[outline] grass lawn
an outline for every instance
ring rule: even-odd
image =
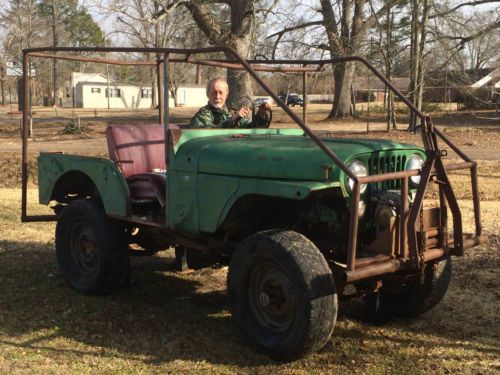
[[[240,336],[230,317],[225,292],[226,268],[208,269],[186,273],[172,271],[173,256],[170,252],[149,258],[132,258],[133,273],[131,286],[106,296],[86,296],[69,289],[64,283],[56,262],[54,247],[54,223],[20,224],[20,189],[0,189],[0,374],[35,373],[43,374],[58,373],[119,374],[152,373],[261,373],[308,374],[312,373],[359,374],[491,374],[500,372],[500,356],[498,314],[500,297],[497,272],[500,239],[498,235],[498,201],[486,202],[484,215],[485,227],[492,236],[489,244],[475,249],[462,258],[454,260],[454,276],[449,292],[437,307],[415,320],[396,320],[384,326],[367,325],[359,319],[359,300],[342,304],[337,325],[331,340],[320,352],[298,361],[286,364],[275,363],[264,355],[256,353]],[[30,213],[47,213],[47,209],[36,204],[36,191],[29,190]],[[471,210],[466,204],[464,223],[467,228]]]

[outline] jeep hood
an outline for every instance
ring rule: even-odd
[[[176,163],[179,170],[209,174],[274,179],[318,181],[325,181],[325,171],[324,166],[328,165],[333,167],[330,177],[335,181],[339,176],[340,170],[319,148],[308,136],[231,134],[222,136],[212,136],[192,139],[182,144],[176,155]],[[322,141],[345,163],[357,156],[381,151],[400,150],[421,150],[416,146],[386,140],[362,139],[329,138]]]

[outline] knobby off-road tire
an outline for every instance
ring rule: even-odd
[[[117,223],[107,218],[101,205],[96,199],[79,199],[70,203],[62,212],[56,227],[56,255],[61,271],[66,282],[70,287],[79,291],[90,294],[99,294],[108,293],[127,282],[129,276],[130,266],[124,239],[124,231]]]
[[[426,265],[423,284],[418,280],[399,287],[382,288],[379,292],[367,297],[367,310],[365,314],[368,320],[378,323],[383,323],[393,316],[412,318],[416,317],[423,313],[427,312],[439,303],[447,292],[451,280],[452,270],[452,264],[450,256],[437,261],[431,262]]]
[[[336,321],[338,303],[334,280],[330,269],[324,257],[313,243],[304,236],[296,232],[290,231],[272,230],[258,233],[245,240],[236,250],[231,260],[228,275],[228,295],[232,315],[243,334],[260,351],[274,359],[282,361],[290,361],[322,348],[331,337]]]

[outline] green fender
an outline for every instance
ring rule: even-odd
[[[297,181],[275,180],[266,180],[249,178],[218,176],[202,174],[198,177],[199,194],[198,209],[198,219],[199,231],[203,232],[214,233],[223,222],[230,210],[237,200],[246,195],[260,195],[298,200],[305,199],[312,191],[341,186],[338,182]]]
[[[130,212],[130,192],[128,187],[124,178],[114,163],[110,159],[74,155],[70,155],[54,153],[41,153],[38,158],[39,196],[39,203],[47,205],[56,198],[57,189],[61,189],[66,193],[77,193],[81,187],[77,184],[87,177],[96,188],[102,200],[106,214],[115,216],[126,217]]]

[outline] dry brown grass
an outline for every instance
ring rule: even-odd
[[[359,300],[342,304],[338,322],[332,339],[321,352],[290,364],[278,364],[255,352],[242,340],[230,318],[225,293],[226,268],[201,270],[189,273],[177,273],[172,270],[173,257],[169,252],[150,258],[133,258],[133,285],[108,296],[88,297],[67,289],[58,268],[54,251],[54,223],[20,224],[19,158],[16,154],[20,147],[18,126],[15,119],[0,126],[0,137],[4,149],[0,157],[1,176],[0,185],[0,256],[0,374],[37,373],[105,373],[265,373],[304,374],[316,373],[403,374],[491,374],[500,372],[500,359],[498,313],[500,298],[498,278],[500,231],[500,191],[497,187],[500,176],[500,161],[479,161],[480,188],[484,229],[491,236],[489,244],[470,250],[463,258],[454,258],[454,274],[449,292],[437,307],[416,320],[397,320],[380,327],[368,325],[359,319]],[[55,120],[53,111],[41,111],[36,116],[44,120],[36,125],[36,139],[31,142],[31,187],[36,184],[34,156],[41,148],[62,146],[70,150],[104,155],[107,150],[102,136],[108,121],[91,112],[85,114],[88,131],[79,135],[63,135],[64,120]],[[499,150],[500,136],[498,131],[487,129],[452,128],[445,131],[461,146],[488,154],[492,148]],[[468,179],[466,172],[456,172],[451,177],[462,209],[465,231],[474,231],[469,187],[461,182]],[[332,123],[323,122],[328,106],[316,108],[311,118],[317,130],[332,130]],[[29,213],[49,213],[49,209],[37,204],[36,190],[29,190]],[[367,127],[365,121],[335,123],[335,129],[343,130],[353,126],[361,131]],[[176,121],[187,122],[193,109],[183,108],[175,111]],[[419,142],[406,132],[396,132],[391,135],[402,142]],[[133,113],[113,113],[113,122],[124,122],[123,117],[138,115]],[[146,122],[155,120],[153,112],[139,115],[138,120]],[[275,119],[278,127],[286,123],[277,111]],[[371,137],[386,137],[380,133],[373,133]]]
[[[208,269],[187,273],[172,272],[172,254],[168,253],[153,258],[133,258],[133,285],[108,296],[91,297],[79,294],[67,288],[58,269],[54,252],[54,223],[19,224],[20,191],[16,189],[0,189],[0,342],[0,373],[10,374],[31,373],[105,373],[263,373],[308,374],[312,373],[407,374],[491,374],[500,372],[499,326],[496,321],[499,300],[497,268],[500,226],[499,222],[500,202],[492,201],[483,206],[484,227],[492,236],[490,244],[474,249],[462,258],[455,258],[453,280],[448,294],[437,307],[416,320],[396,320],[384,326],[371,326],[359,320],[359,302],[353,301],[342,305],[337,326],[331,340],[320,352],[290,364],[274,363],[265,356],[254,352],[240,337],[230,318],[225,295],[225,269]],[[469,202],[461,202],[466,230],[472,230],[471,207]],[[29,190],[30,212],[42,213],[48,210],[36,204],[36,191]]]

